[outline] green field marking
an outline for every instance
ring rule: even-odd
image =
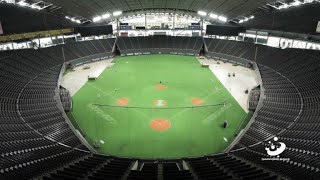
[[[175,158],[199,156],[217,153],[224,151],[235,137],[236,132],[240,125],[245,127],[242,121],[246,115],[244,111],[228,91],[208,68],[203,68],[195,57],[172,55],[146,55],[142,56],[120,57],[114,60],[115,64],[103,72],[96,81],[88,81],[73,97],[73,114],[82,131],[86,134],[85,138],[92,145],[101,140],[106,142],[97,150],[101,153],[119,156],[151,159],[160,158]],[[156,119],[165,119],[170,121],[170,128],[163,131],[156,131],[150,127],[150,122]],[[203,103],[197,107],[191,102],[194,97],[202,99]],[[120,107],[117,101],[125,97],[129,103]],[[159,90],[155,88],[160,82],[168,88]],[[230,127],[223,129],[223,123],[227,119]]]

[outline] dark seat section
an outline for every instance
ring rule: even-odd
[[[162,51],[168,53],[173,52],[177,52],[185,54],[187,53],[192,54],[199,54],[200,51],[203,46],[203,41],[202,37],[186,37],[158,35],[154,35],[156,36],[136,37],[118,37],[116,42],[122,54],[139,53],[148,52],[152,51],[153,52],[157,52]]]
[[[93,180],[112,179],[121,179],[129,169],[133,161],[132,159],[121,158],[115,157],[111,157],[113,158],[109,159],[109,162],[97,171],[90,176],[89,179]]]
[[[256,60],[259,68],[263,85],[265,98],[263,100],[261,109],[258,110],[255,120],[240,140],[231,151],[235,156],[249,161],[258,164],[286,177],[294,179],[319,179],[320,175],[319,152],[319,139],[320,135],[319,131],[320,101],[320,52],[315,50],[295,49],[281,49],[260,45],[255,45],[250,43],[206,38],[205,43],[212,57],[220,57],[219,53],[226,55],[231,59],[238,61],[238,58],[249,60],[254,60],[255,51],[257,54]],[[286,161],[262,161],[261,158],[268,158],[265,148],[267,147],[269,141],[272,141],[274,136],[278,137],[278,141],[285,143],[287,148],[279,157],[290,159]]]
[[[212,162],[209,158],[203,157],[199,157],[201,158],[194,158],[186,159],[186,160],[195,172],[199,179],[215,179],[219,180],[226,179],[233,179],[231,175],[230,175],[225,171],[218,166],[212,163]]]
[[[129,180],[157,180],[158,170],[158,163],[144,163],[144,164],[141,170],[131,170],[128,177],[126,178]]]
[[[172,163],[168,162],[169,163],[163,163],[163,178],[166,179],[186,180],[190,180],[194,179],[194,178],[189,170],[187,170],[179,169],[179,168],[176,163]]]
[[[90,55],[107,52],[111,53],[115,39],[94,41],[78,42],[70,46],[69,44],[56,46],[38,50],[30,49],[0,52],[0,153],[1,157],[0,162],[0,179],[15,179],[36,177],[44,173],[65,165],[80,158],[88,155],[89,151],[81,142],[68,125],[63,115],[63,109],[59,108],[57,99],[54,97],[59,97],[58,88],[58,81],[63,63],[78,58]],[[69,51],[79,53],[68,57]],[[73,170],[70,166],[69,172],[71,176]]]
[[[51,173],[49,176],[45,176],[44,179],[52,180],[73,179],[90,179],[94,180],[105,179],[121,179],[131,164],[132,160],[107,156],[97,155],[92,155],[84,159],[69,165],[68,165],[61,170],[57,170],[55,173]]]

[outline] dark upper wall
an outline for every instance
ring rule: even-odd
[[[39,11],[24,7],[20,7],[13,5],[0,3],[0,19],[4,33],[5,34],[14,34],[18,33],[31,32],[56,29],[73,27],[77,25],[69,20],[49,14],[44,11]]]
[[[298,7],[293,7],[288,9],[284,9],[275,11],[271,14],[266,15],[262,17],[258,17],[243,24],[245,26],[249,28],[265,29],[272,30],[292,32],[311,34],[316,34],[320,35],[320,33],[316,33],[316,29],[318,21],[320,21],[320,3],[312,4],[305,5]]]

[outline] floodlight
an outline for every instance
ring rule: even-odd
[[[210,15],[209,16],[214,19],[217,19],[218,17],[218,15],[210,13]]]
[[[202,11],[198,11],[198,14],[201,16],[206,16],[208,14],[206,12]]]
[[[118,16],[122,14],[122,11],[115,11],[114,13],[113,11],[113,16]]]
[[[101,16],[103,20],[104,19],[110,18],[111,15],[108,13],[106,14],[105,14]]]
[[[101,20],[103,18],[100,16],[96,16],[98,17],[94,17],[93,20],[92,18],[93,22],[97,22]]]
[[[227,18],[223,16],[219,16],[218,18],[220,21],[227,22]]]

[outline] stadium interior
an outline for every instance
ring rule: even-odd
[[[43,0],[0,0],[0,179],[80,180],[190,180],[224,179],[255,180],[320,179],[320,0],[114,0]]]

